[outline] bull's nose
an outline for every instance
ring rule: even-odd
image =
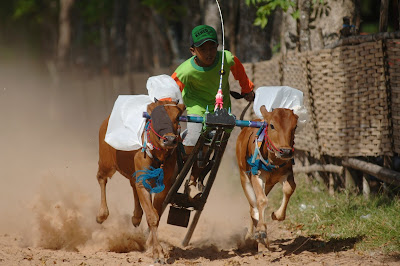
[[[177,144],[177,137],[175,136],[167,135],[169,136],[164,136],[164,144],[168,146],[175,145]]]
[[[281,148],[281,153],[282,157],[288,157],[292,156],[293,150],[289,148],[283,148],[282,150]]]

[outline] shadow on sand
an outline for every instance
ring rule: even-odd
[[[278,257],[271,262],[279,262],[284,257],[294,254],[296,255],[306,251],[318,254],[324,254],[354,249],[355,244],[363,238],[362,236],[354,238],[345,238],[331,239],[327,241],[320,239],[316,236],[311,236],[307,237],[303,236],[299,236],[294,239],[280,239],[271,242],[271,249],[276,251],[266,251],[269,252],[277,253]],[[234,250],[219,250],[215,245],[205,246],[200,248],[186,249],[175,247],[171,250],[169,260],[168,258],[168,263],[172,263],[180,259],[195,260],[199,258],[204,258],[212,261],[216,260],[227,259],[238,256],[243,257],[253,256],[258,254],[256,246],[254,243],[247,243],[246,245]]]

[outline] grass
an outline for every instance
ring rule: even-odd
[[[392,198],[382,195],[376,196],[369,200],[365,200],[362,195],[352,195],[345,192],[337,193],[333,196],[329,195],[324,187],[316,183],[308,184],[302,176],[296,177],[297,188],[290,201],[288,206],[285,224],[291,229],[301,229],[302,233],[311,236],[320,236],[326,241],[330,241],[350,239],[357,239],[354,249],[365,251],[379,251],[385,254],[396,253],[400,253],[400,198]],[[270,203],[274,208],[278,208],[282,196],[281,189],[275,189],[271,193]]]

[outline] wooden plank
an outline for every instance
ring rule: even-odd
[[[341,166],[336,165],[332,164],[320,165],[322,164],[311,164],[313,165],[301,166],[296,166],[293,168],[293,172],[296,173],[302,173],[321,172],[331,172],[341,174],[343,173],[343,167]]]
[[[360,160],[353,158],[349,158],[342,161],[342,165],[345,167],[348,167],[359,170],[365,173],[367,173],[374,176],[379,179],[389,184],[394,184],[392,185],[400,186],[400,172],[394,171],[377,165]]]

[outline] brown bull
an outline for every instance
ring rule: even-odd
[[[156,261],[164,262],[164,253],[157,237],[157,230],[161,214],[162,204],[174,180],[174,170],[176,163],[176,154],[175,150],[179,136],[178,132],[179,122],[178,118],[185,109],[184,105],[169,101],[157,101],[148,105],[147,111],[151,116],[151,122],[148,130],[143,133],[142,138],[147,137],[147,141],[153,149],[148,148],[144,153],[140,150],[130,151],[122,151],[114,149],[104,141],[107,129],[109,117],[102,124],[99,131],[99,157],[97,177],[101,190],[101,204],[96,219],[98,223],[104,222],[107,218],[109,214],[106,199],[106,188],[107,180],[113,176],[116,171],[128,178],[133,190],[135,205],[132,218],[132,222],[135,227],[140,224],[144,210],[150,231],[148,243],[151,243],[153,250],[153,256]],[[148,185],[152,189],[155,185],[154,179],[149,179],[138,182],[133,175],[136,172],[136,176],[140,176],[141,172],[136,171],[146,171],[152,167],[156,169],[162,168],[164,176],[163,183],[165,187],[160,193],[155,194],[153,202]],[[149,184],[142,184],[147,181]]]
[[[242,187],[250,205],[250,214],[252,221],[246,238],[253,238],[268,247],[266,218],[267,202],[267,196],[276,183],[279,182],[283,184],[283,199],[280,208],[271,214],[272,219],[281,221],[285,219],[287,204],[296,187],[292,166],[293,165],[294,137],[298,117],[294,114],[292,110],[280,108],[275,109],[271,112],[266,111],[265,106],[261,106],[260,110],[267,125],[264,132],[259,133],[260,137],[256,136],[260,129],[254,128],[244,128],[239,135],[236,144],[236,155],[239,168]],[[258,155],[253,158],[257,146]]]

